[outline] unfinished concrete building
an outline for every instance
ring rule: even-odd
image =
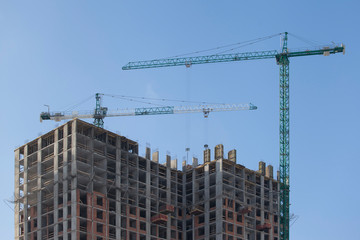
[[[75,240],[125,239],[134,240],[177,239],[277,240],[279,228],[278,201],[279,182],[273,179],[273,171],[272,166],[265,167],[265,163],[259,162],[259,171],[252,171],[236,163],[236,150],[231,150],[225,160],[223,145],[215,146],[215,157],[211,162],[210,149],[205,149],[203,165],[198,164],[198,159],[194,158],[191,166],[184,162],[181,170],[177,170],[177,160],[172,160],[167,155],[164,164],[159,164],[159,153],[146,148],[146,156],[139,156],[137,143],[131,140],[77,119],[75,119],[34,140],[15,150],[15,239],[48,239]]]

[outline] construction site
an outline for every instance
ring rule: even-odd
[[[159,152],[146,147],[144,156],[140,156],[138,142],[104,129],[104,117],[135,116],[202,112],[206,119],[210,112],[225,111],[256,110],[258,108],[251,104],[218,104],[194,106],[168,106],[127,109],[110,111],[101,104],[101,93],[95,93],[96,104],[95,109],[82,113],[51,112],[47,104],[48,111],[40,113],[40,120],[69,121],[45,134],[15,149],[15,188],[14,192],[15,216],[15,240],[51,239],[70,240],[98,240],[113,239],[136,240],[172,239],[185,240],[289,240],[290,222],[290,179],[289,58],[317,55],[327,56],[338,53],[345,53],[345,45],[309,49],[302,51],[289,51],[287,47],[288,33],[282,33],[282,51],[277,50],[178,58],[158,59],[146,61],[129,62],[122,70],[165,67],[182,65],[188,67],[194,64],[202,64],[275,58],[280,71],[279,138],[279,168],[274,179],[273,167],[260,160],[258,170],[248,169],[237,160],[236,148],[225,153],[223,144],[213,146],[213,152],[205,143],[202,160],[195,157],[182,161],[182,167],[178,167],[178,160],[167,154],[161,157]],[[93,125],[78,118],[94,118]],[[253,40],[254,42],[278,35]]]
[[[204,149],[203,162],[193,157],[191,165],[183,162],[181,171],[177,169],[177,160],[167,155],[161,160],[158,151],[153,152],[147,147],[145,156],[140,156],[137,142],[131,140],[78,119],[74,119],[15,150],[15,192],[19,200],[15,205],[15,239],[23,240],[48,239],[77,239],[84,240],[127,239],[131,240],[160,239],[186,239],[279,240],[279,175],[274,180],[272,165],[266,167],[264,162],[259,162],[259,169],[255,171],[249,169],[237,162],[235,149],[230,151],[224,157],[224,148],[221,144],[214,147],[213,155],[209,148]]]

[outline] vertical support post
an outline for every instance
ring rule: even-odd
[[[68,229],[71,229],[71,226],[68,225],[67,216],[71,213],[68,213],[68,190],[69,192],[68,185],[68,168],[71,168],[70,164],[71,155],[68,150],[71,146],[70,147],[68,146],[72,144],[68,142],[68,135],[71,135],[71,131],[69,131],[69,126],[73,123],[69,122],[65,125],[64,124],[63,133],[63,149],[64,147],[63,154],[63,175],[62,179],[63,185],[63,192],[62,196],[63,200],[63,219],[65,219],[63,222],[63,240],[68,240]]]
[[[42,220],[43,222],[42,213],[42,209],[43,207],[42,202],[46,189],[46,188],[42,191],[38,191],[37,194],[37,204],[36,202],[37,210],[37,214],[36,212],[37,218],[37,224],[38,228],[37,231],[37,235],[38,239],[43,239],[42,232],[43,234],[43,225]],[[37,189],[42,189],[42,173],[41,169],[42,155],[42,138],[40,137],[37,141],[37,148],[38,146],[37,153],[37,165],[36,163],[37,171],[37,177],[36,175],[37,183]],[[27,224],[23,227],[25,227],[25,233],[27,236],[28,231]],[[29,214],[27,210],[25,217],[27,217],[24,219],[28,219]],[[27,209],[27,206],[23,207]]]
[[[216,161],[216,240],[222,240],[223,238],[223,226],[222,222],[223,222],[222,218],[223,210],[223,199],[222,195],[223,191],[223,159],[221,158],[217,160]]]
[[[117,135],[116,140],[116,212],[116,239],[121,239],[121,190],[121,153],[122,155],[121,146],[121,137]],[[150,229],[147,229],[148,232],[150,232]],[[150,180],[146,182],[149,184]],[[150,170],[150,167],[146,168]],[[149,208],[150,210],[150,205]],[[151,213],[146,213],[149,214]]]
[[[70,174],[71,180],[71,189],[67,189],[71,194],[71,199],[67,199],[70,200],[71,211],[72,212],[67,214],[71,214],[71,239],[77,239],[77,217],[76,219],[77,211],[77,184],[78,180],[77,173],[77,151],[76,147],[77,143],[77,129],[78,123],[76,120],[71,122],[72,125],[71,130],[72,128],[71,137],[71,163],[70,161],[71,166],[71,170]]]
[[[54,239],[58,239],[59,222],[58,219],[59,206],[58,202],[59,196],[59,163],[58,165],[59,157],[59,129],[55,129],[54,134],[54,172],[53,176],[54,180],[54,191],[53,189],[54,198],[53,202],[54,206]]]
[[[284,38],[283,43],[282,54],[280,54],[279,62],[280,68],[280,204],[280,240],[289,240],[289,179],[290,175],[289,168],[290,163],[289,152],[289,131],[290,127],[289,120],[289,60],[287,54],[287,31]]]
[[[167,155],[166,158],[166,179],[167,183],[166,190],[166,204],[171,204],[171,157]],[[166,224],[167,228],[166,229],[166,237],[167,239],[171,239],[171,216],[170,219]]]

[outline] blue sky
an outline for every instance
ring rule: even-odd
[[[243,62],[197,65],[188,69],[181,67],[127,71],[120,70],[129,61],[163,58],[249,40],[287,31],[298,36],[324,44],[333,42],[346,44],[346,55],[338,54],[329,57],[317,56],[290,59],[291,179],[291,212],[300,217],[291,227],[291,239],[360,239],[359,231],[360,197],[357,174],[360,168],[359,83],[359,5],[357,1],[295,1],[291,4],[287,1],[91,1],[75,1],[0,1],[0,74],[2,99],[0,148],[2,155],[0,205],[2,216],[0,220],[0,230],[3,239],[13,239],[13,210],[4,202],[13,196],[14,149],[57,126],[55,122],[39,122],[39,113],[46,110],[45,104],[49,104],[52,110],[63,110],[98,92],[111,94],[215,102],[238,103],[252,102],[259,107],[257,111],[214,113],[205,121],[200,114],[113,118],[105,118],[105,127],[139,142],[142,155],[148,142],[153,149],[159,149],[162,162],[167,151],[181,162],[185,154],[185,147],[191,147],[190,156],[202,157],[203,144],[208,144],[212,150],[216,144],[223,143],[226,151],[236,148],[238,162],[252,169],[257,169],[259,161],[264,161],[278,169],[279,70],[274,59]],[[280,48],[280,37],[237,50],[244,51],[271,50]],[[144,106],[111,98],[104,98],[104,105],[111,109]],[[289,49],[310,46],[290,35]],[[79,106],[79,110],[91,110],[94,106],[94,99]]]

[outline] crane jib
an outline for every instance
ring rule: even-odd
[[[247,52],[242,53],[226,54],[218,54],[206,56],[193,57],[177,58],[163,59],[145,60],[147,61],[130,62],[121,69],[126,70],[146,68],[167,67],[184,65],[189,66],[195,64],[213,63],[220,62],[240,61],[249,60],[262,59],[271,58],[275,57],[278,53],[275,49],[271,51]]]
[[[172,106],[164,106],[166,107],[161,107],[143,108],[135,108],[135,115],[149,115],[166,114],[173,114],[174,112],[174,107]]]
[[[126,70],[141,69],[150,68],[168,67],[175,66],[189,66],[197,64],[215,63],[222,62],[242,61],[251,60],[263,59],[276,58],[278,64],[281,56],[285,55],[289,58],[290,57],[306,56],[317,55],[325,55],[334,54],[340,52],[345,52],[344,44],[340,46],[332,47],[324,47],[317,49],[298,51],[289,51],[286,53],[282,53],[275,50],[266,51],[250,52],[237,53],[229,54],[219,54],[204,56],[190,57],[180,58],[158,59],[134,62],[130,62],[121,69]]]

